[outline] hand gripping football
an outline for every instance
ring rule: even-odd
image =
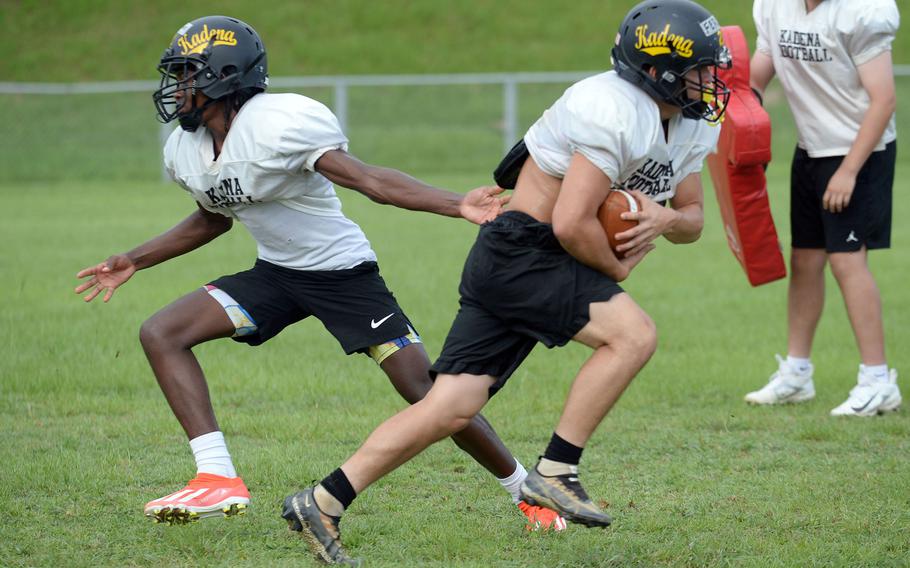
[[[617,252],[616,247],[621,243],[615,238],[617,234],[632,228],[637,225],[638,221],[621,219],[620,215],[625,212],[637,212],[641,210],[641,205],[636,196],[624,190],[616,189],[610,191],[606,199],[598,211],[598,217],[606,233],[611,248],[619,259],[625,258],[625,252]]]

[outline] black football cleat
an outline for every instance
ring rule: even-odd
[[[542,476],[535,467],[528,475],[521,487],[521,498],[530,504],[553,509],[563,516],[568,521],[591,527],[608,527],[612,521],[611,517],[602,511],[593,503],[580,483],[577,476],[577,470],[565,475],[549,476]]]
[[[329,564],[338,564],[352,566],[361,566],[361,559],[350,558],[342,545],[338,524],[341,517],[333,517],[325,514],[318,508],[313,494],[314,488],[310,488],[301,492],[288,496],[284,501],[282,517],[287,520],[290,529],[301,533],[310,548],[318,558]]]

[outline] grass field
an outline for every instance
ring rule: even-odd
[[[662,340],[658,352],[590,443],[583,468],[587,486],[617,520],[608,532],[572,528],[564,535],[525,534],[519,517],[495,482],[450,443],[439,444],[359,498],[343,525],[349,547],[374,565],[554,566],[711,566],[906,565],[908,557],[910,421],[906,412],[874,420],[833,420],[826,412],[843,399],[855,379],[856,353],[834,285],[815,349],[818,401],[796,408],[750,409],[741,402],[742,393],[762,383],[773,368],[773,353],[784,348],[785,283],[750,289],[726,248],[712,198],[708,198],[708,227],[698,245],[678,247],[663,243],[628,281],[627,289],[656,319]],[[193,474],[189,450],[148,369],[136,337],[139,324],[154,310],[212,277],[248,267],[256,250],[241,227],[204,249],[138,275],[107,304],[84,305],[71,291],[76,270],[165,229],[191,209],[178,189],[155,183],[96,182],[0,185],[6,204],[0,236],[6,245],[0,264],[12,294],[3,311],[0,339],[7,347],[2,365],[0,505],[7,515],[0,529],[1,563],[14,566],[311,565],[309,556],[276,515],[283,495],[321,477],[353,451],[373,426],[402,406],[380,373],[366,357],[347,358],[316,321],[303,322],[257,350],[222,340],[198,349],[235,460],[255,497],[247,517],[180,528],[151,525],[140,515],[143,502],[168,492]],[[345,195],[346,211],[370,234],[390,286],[420,327],[432,357],[437,353],[456,307],[455,283],[474,230],[467,223],[375,206],[359,196]],[[486,412],[519,458],[530,465],[546,443],[572,375],[587,355],[584,348],[538,349]],[[884,299],[890,363],[910,370],[907,287],[910,228],[896,222],[893,251],[872,256]],[[905,199],[910,163],[900,163],[895,219],[910,215]],[[457,188],[483,182],[482,177],[434,177],[430,180]],[[771,168],[772,187],[783,187],[786,168]]]
[[[299,323],[258,349],[223,340],[197,348],[236,465],[253,493],[253,507],[245,517],[181,527],[154,526],[141,515],[144,502],[177,489],[195,472],[186,440],[154,381],[138,342],[138,327],[152,312],[216,276],[248,268],[256,248],[242,226],[197,252],[138,274],[107,304],[84,304],[72,291],[77,270],[166,230],[194,208],[178,188],[158,182],[160,153],[149,94],[63,97],[0,97],[1,270],[9,291],[0,316],[0,465],[0,566],[316,566],[302,543],[277,515],[283,496],[324,476],[350,454],[377,424],[403,406],[381,372],[365,357],[347,357],[317,321]],[[751,288],[727,248],[711,189],[706,187],[706,229],[698,244],[677,247],[663,241],[625,286],[656,321],[660,337],[658,352],[592,439],[583,462],[584,483],[616,520],[608,532],[571,527],[565,534],[530,534],[498,483],[449,442],[440,443],[360,496],[342,524],[350,551],[377,566],[910,566],[910,417],[906,410],[877,420],[834,420],[827,415],[854,384],[858,357],[834,280],[815,347],[817,401],[798,407],[750,408],[741,396],[765,382],[785,344],[786,282]],[[603,68],[602,34],[592,10],[601,5],[614,19],[617,2],[578,2],[550,37],[538,36],[550,21],[541,3],[464,3],[427,38],[427,49],[408,53],[433,2],[392,0],[387,11],[354,21],[373,34],[350,34],[351,42],[333,42],[349,30],[333,9],[350,16],[359,3],[347,0],[265,11],[231,0],[218,7],[247,19],[261,14],[263,35],[273,37],[275,74],[577,69]],[[147,79],[161,49],[159,38],[211,5],[158,3],[0,1],[0,46],[17,56],[0,61],[0,80]],[[493,87],[351,90],[351,149],[365,160],[402,168],[443,186],[462,189],[485,183],[501,152],[500,91]],[[364,228],[379,256],[384,277],[436,356],[457,308],[456,282],[475,230],[465,222],[378,206],[349,192],[342,194],[347,214]],[[539,347],[485,412],[506,442],[527,467],[534,463],[552,431],[571,379],[588,352],[578,345],[551,352]],[[903,372],[904,395],[909,397],[910,226],[899,221],[910,217],[910,156],[899,146],[892,250],[870,257],[883,297],[889,363]],[[787,170],[795,134],[778,90],[772,89],[766,100],[774,122],[774,160],[768,171],[772,204],[783,244],[787,247]],[[522,86],[521,121],[527,127],[565,86]],[[514,14],[512,39],[529,50],[528,66],[493,45],[500,10]],[[910,77],[899,78],[898,131],[910,133]],[[728,18],[743,16],[744,4],[705,2]],[[896,45],[896,61],[906,63],[910,36],[903,34]],[[306,93],[331,105],[330,90]],[[67,49],[20,49],[24,46],[67,45]],[[122,26],[123,18],[155,26]],[[111,44],[125,56],[107,58]]]

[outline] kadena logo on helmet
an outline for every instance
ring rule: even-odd
[[[648,24],[637,26],[636,31],[637,42],[634,47],[638,50],[653,56],[665,54],[669,54],[674,50],[681,56],[687,58],[691,58],[693,54],[693,50],[694,40],[688,38],[682,35],[675,34],[670,32],[671,24],[667,24],[661,32],[648,32]]]
[[[182,50],[181,55],[197,54],[201,53],[210,42],[214,46],[237,46],[237,41],[234,30],[229,30],[217,28],[210,29],[204,24],[202,30],[190,36],[184,35],[176,41]]]

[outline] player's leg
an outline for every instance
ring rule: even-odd
[[[197,463],[197,476],[182,490],[146,504],[146,513],[158,521],[185,522],[208,516],[229,515],[243,511],[250,501],[246,487],[236,473],[222,433],[218,429],[204,376],[191,348],[213,338],[232,337],[235,341],[256,345],[263,343],[291,324],[307,316],[285,292],[282,283],[287,277],[286,270],[258,260],[252,269],[217,279],[209,285],[178,300],[157,313],[143,325],[141,333],[142,343],[154,372],[168,401],[190,439],[190,445]]]
[[[456,375],[439,375],[429,393],[421,400],[409,406],[380,425],[345,463],[320,482],[316,487],[288,496],[285,500],[282,516],[287,520],[291,529],[302,533],[315,553],[329,563],[349,564],[354,562],[342,547],[338,525],[341,515],[357,495],[378,479],[410,459],[432,444],[465,428],[488,400],[489,389],[496,381],[490,376]]]
[[[235,327],[222,306],[204,289],[199,289],[173,302],[144,322],[140,331],[140,340],[156,378],[171,408],[187,435],[197,463],[197,476],[183,489],[145,504],[145,514],[157,522],[182,523],[209,516],[230,515],[243,512],[250,500],[246,487],[236,474],[222,434],[219,430],[203,372],[191,349],[195,345],[217,338],[229,337],[235,333]]]
[[[590,321],[573,339],[594,349],[592,354],[582,367],[572,385],[556,431],[564,439],[578,446],[584,445],[607,413],[634,377],[644,366],[656,350],[657,342],[657,331],[653,321],[628,294],[622,293],[614,296],[609,301],[590,304]]]
[[[824,307],[825,293],[825,276],[824,271],[828,257],[824,248],[794,248],[791,252],[791,274],[788,289],[788,356],[809,359],[815,332]]]
[[[492,393],[496,392],[533,348],[535,340],[513,332],[497,317],[469,300],[464,300],[448,335],[440,357],[430,371],[438,374],[433,386],[425,397],[382,424],[350,459],[320,482],[316,487],[286,498],[282,515],[289,523],[291,529],[300,531],[319,557],[337,562],[347,558],[341,546],[338,524],[340,516],[350,505],[358,493],[382,475],[398,466],[433,442],[463,430],[477,414]]]
[[[867,262],[867,252],[864,248],[855,252],[832,253],[829,258],[833,275],[838,283],[861,356],[862,363],[867,366],[880,365],[885,364],[884,336],[882,318],[881,295]]]
[[[515,471],[516,461],[485,418],[478,414],[465,428],[452,436],[457,445],[498,478],[506,478]],[[412,344],[401,349],[383,361],[380,366],[387,375],[395,388],[406,401],[413,404],[425,397],[433,385],[429,375],[430,363],[422,344]]]
[[[432,384],[429,373],[430,364],[417,333],[381,277],[376,263],[368,262],[349,269],[313,274],[298,280],[302,292],[300,302],[325,325],[338,340],[347,353],[365,352],[380,365],[398,392],[409,402],[413,403],[421,399],[430,389]],[[525,468],[511,455],[491,426],[482,416],[478,416],[461,432],[454,437],[456,443],[493,474],[534,526],[564,528],[565,524],[554,512],[520,505],[520,486],[526,474]]]
[[[532,502],[554,508],[569,520],[592,526],[607,526],[612,520],[594,504],[578,481],[578,467],[583,449],[592,434],[632,380],[654,353],[657,343],[656,327],[650,317],[626,293],[620,293],[605,301],[590,304],[590,320],[573,339],[595,350],[579,371],[573,383],[557,426],[541,460],[529,475],[522,489],[523,494]]]
[[[822,248],[793,248],[791,252],[791,271],[788,289],[788,310],[787,314],[788,338],[788,349],[786,359],[776,355],[778,367],[763,387],[744,396],[747,402],[761,405],[805,402],[814,398],[813,367],[809,358],[816,329],[823,310],[825,297],[825,276],[824,271],[827,261],[827,252]]]
[[[202,369],[191,349],[198,344],[214,339],[233,336],[236,328],[222,306],[204,289],[199,289],[175,301],[162,309],[143,323],[140,330],[140,341],[157,380],[174,414],[190,439],[219,429],[210,400],[208,388]]]
[[[791,166],[790,226],[791,230],[791,272],[788,290],[788,343],[787,360],[779,362],[777,371],[763,390],[764,399],[760,396],[750,402],[766,403],[803,402],[814,398],[813,369],[810,358],[815,333],[823,310],[825,298],[825,268],[827,260],[825,229],[821,199],[826,184],[836,165],[829,159],[813,159],[803,150],[796,148]]]
[[[885,353],[881,295],[868,263],[868,249],[890,247],[891,192],[893,181],[895,147],[892,143],[885,150],[873,153],[858,175],[850,203],[841,213],[829,215],[826,219],[829,223],[829,261],[843,298],[861,358],[856,385],[851,391],[846,401],[831,411],[831,415],[870,416],[897,409],[901,403],[901,395],[896,383],[897,371],[888,368]]]
[[[824,269],[827,259],[825,248],[825,230],[822,217],[821,196],[823,192],[821,179],[832,166],[825,160],[814,160],[803,150],[797,147],[792,160],[790,189],[791,271],[788,289],[787,335],[788,347],[786,360],[777,354],[777,369],[762,388],[745,394],[744,400],[750,403],[763,405],[806,402],[814,398],[813,368],[809,359],[815,332],[823,310],[825,293]]]
[[[855,252],[832,253],[829,258],[833,272],[840,288],[862,361],[857,376],[857,384],[850,392],[847,399],[830,412],[835,416],[871,416],[898,409],[902,401],[900,392],[896,383],[897,372],[888,368],[885,356],[881,298],[877,285],[867,263],[866,249]]]
[[[526,503],[521,500],[520,488],[527,475],[525,468],[508,450],[491,425],[482,415],[478,413],[465,428],[452,435],[453,441],[476,461],[494,475],[511,497],[527,520],[529,529],[547,529],[564,530],[565,522],[555,511]],[[401,348],[382,360],[380,366],[389,377],[394,387],[405,400],[413,404],[425,397],[433,385],[429,375],[430,363],[422,344],[412,343]]]

